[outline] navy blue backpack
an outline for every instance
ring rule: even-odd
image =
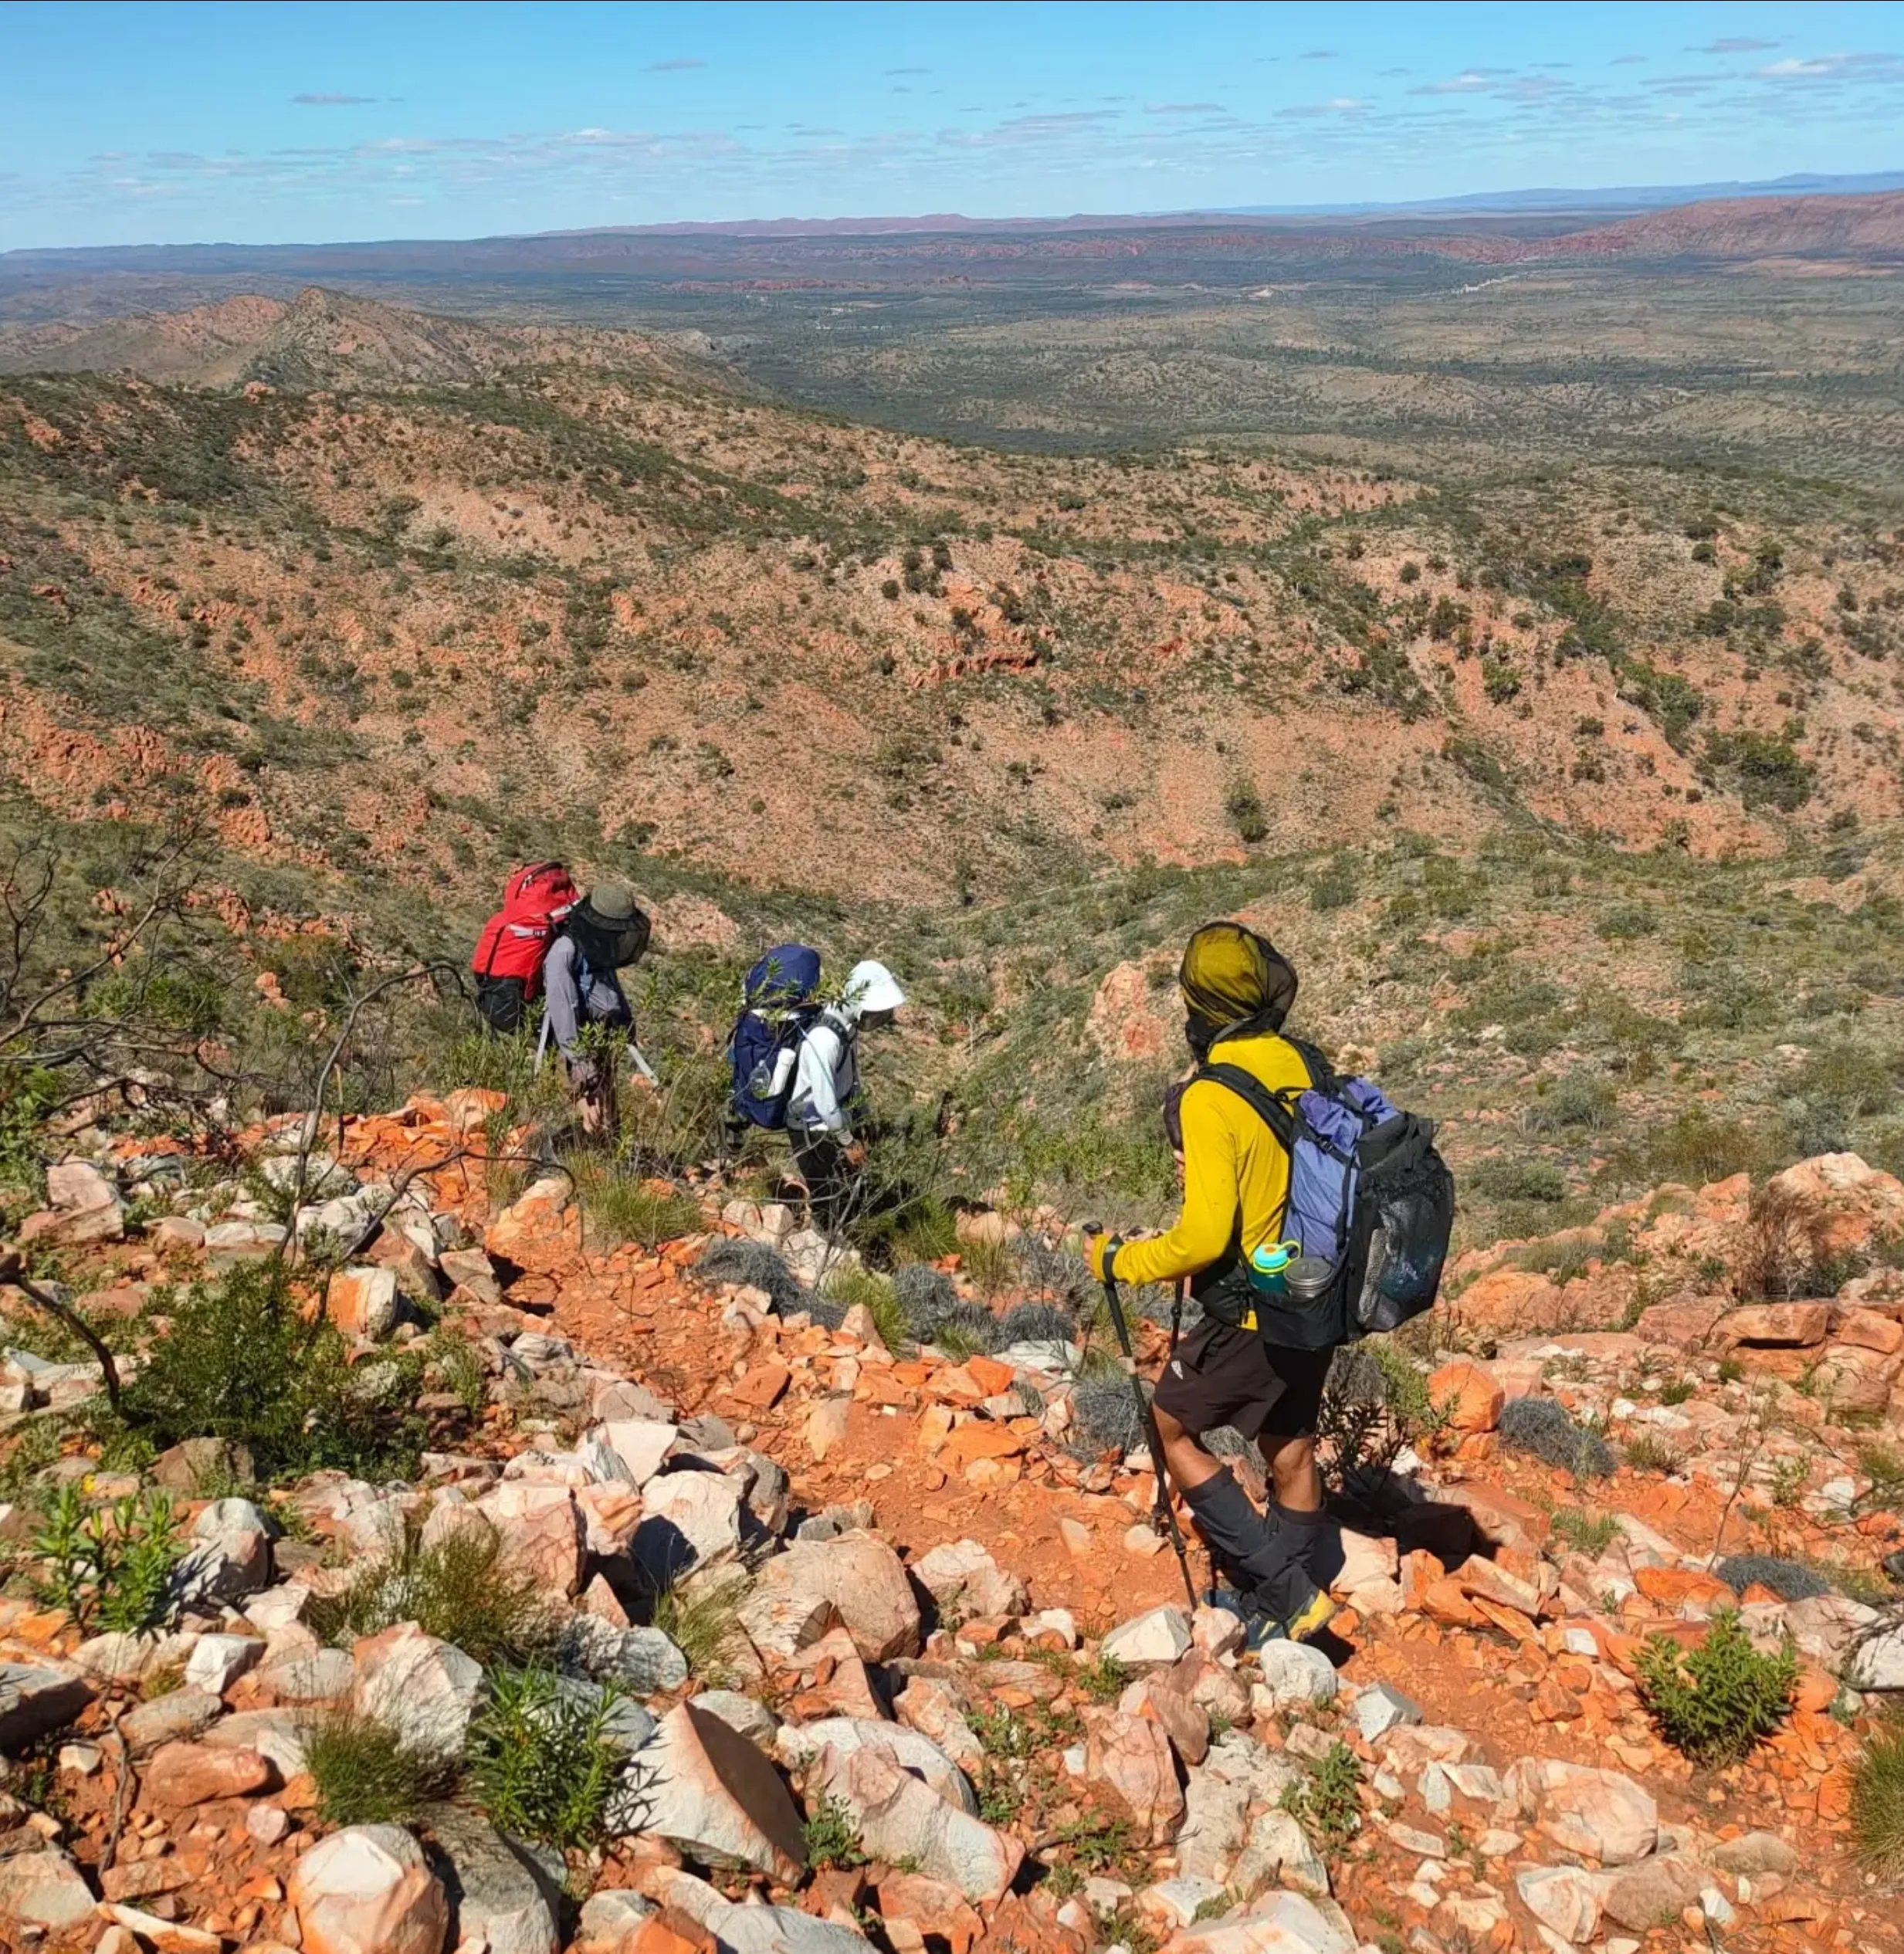
[[[750,970],[744,982],[743,1007],[731,1032],[727,1052],[732,1074],[731,1107],[736,1118],[769,1130],[783,1128],[797,1075],[798,1045],[819,1009],[814,998],[819,986],[822,966],[819,953],[807,946],[787,943],[768,950]]]

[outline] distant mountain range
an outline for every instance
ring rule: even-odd
[[[938,276],[997,280],[1249,278],[1284,262],[1440,256],[1489,264],[1574,257],[1746,259],[1770,254],[1894,262],[1904,254],[1904,172],[1850,178],[1801,177],[1774,184],[1576,192],[1534,190],[1406,206],[1364,206],[1340,210],[1211,212],[992,220],[954,215],[609,227],[459,240],[391,240],[256,246],[218,244],[0,252],[0,293],[106,274],[318,281],[613,275],[777,287],[886,285]]]
[[[1696,202],[1762,197],[1848,196],[1904,190],[1904,170],[1860,174],[1796,174],[1772,180],[1677,185],[1625,186],[1593,188],[1540,188],[1487,191],[1452,197],[1398,202],[1302,205],[1262,205],[1225,207],[1199,213],[1214,216],[1389,216],[1414,213],[1631,212],[1667,208]]]

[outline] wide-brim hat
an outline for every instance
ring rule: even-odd
[[[875,960],[865,960],[855,965],[848,977],[844,994],[846,1002],[862,1013],[894,1011],[906,1002],[905,993],[885,965]]]

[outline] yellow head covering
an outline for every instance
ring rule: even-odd
[[[1268,1030],[1279,1029],[1295,1000],[1299,984],[1295,970],[1266,939],[1237,923],[1219,921],[1200,928],[1189,940],[1180,967],[1179,983],[1191,1014],[1215,1032],[1248,1019],[1262,1018]]]

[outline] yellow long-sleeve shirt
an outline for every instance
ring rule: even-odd
[[[1207,1269],[1236,1248],[1243,1258],[1274,1237],[1286,1204],[1289,1171],[1289,1154],[1262,1119],[1240,1096],[1218,1082],[1205,1080],[1192,1082],[1181,1102],[1185,1163],[1185,1202],[1176,1224],[1160,1236],[1127,1242],[1118,1252],[1112,1272],[1118,1280],[1135,1283],[1168,1282]],[[1270,1035],[1220,1042],[1211,1052],[1211,1060],[1245,1069],[1272,1090],[1303,1088],[1313,1082],[1299,1055],[1282,1037]]]

